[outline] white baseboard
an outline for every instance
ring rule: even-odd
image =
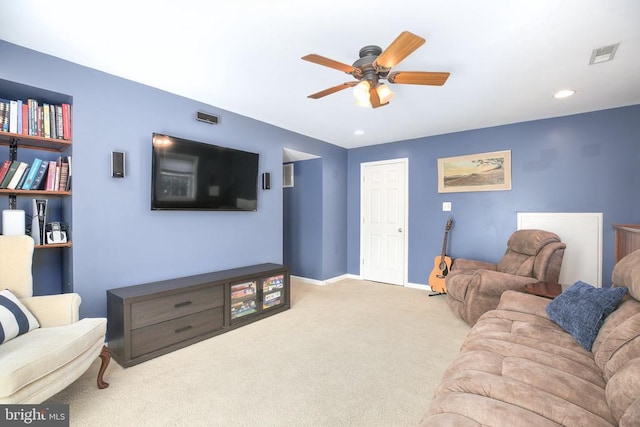
[[[418,289],[424,290],[430,292],[432,292],[432,288],[428,285],[427,284],[407,283],[405,286],[405,287]]]
[[[304,283],[309,284],[320,286],[324,286],[346,279],[359,279],[359,276],[356,276],[348,274],[344,274],[339,276],[323,280],[314,279],[292,275],[291,277]]]
[[[304,283],[319,286],[325,286],[345,279],[362,280],[360,275],[350,274],[345,274],[328,279],[324,280],[320,280],[303,277],[299,276],[291,275],[291,277]],[[408,288],[413,288],[427,291],[432,293],[432,288],[427,284],[408,283],[404,286]]]

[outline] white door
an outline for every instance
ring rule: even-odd
[[[404,286],[406,282],[407,226],[407,202],[408,158],[385,161],[366,163],[361,164],[361,264],[360,274],[363,279]]]

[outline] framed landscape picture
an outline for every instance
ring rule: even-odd
[[[438,159],[438,193],[511,190],[511,150],[490,152]]]

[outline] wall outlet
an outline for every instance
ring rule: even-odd
[[[442,206],[442,210],[445,211],[450,211],[452,210],[452,206],[451,202],[443,202]]]

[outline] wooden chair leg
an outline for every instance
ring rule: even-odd
[[[97,380],[97,384],[99,389],[103,389],[107,388],[110,384],[103,380],[103,376],[106,369],[109,363],[111,358],[110,353],[107,347],[103,346],[102,350],[99,356],[101,360],[101,366],[99,370]]]

